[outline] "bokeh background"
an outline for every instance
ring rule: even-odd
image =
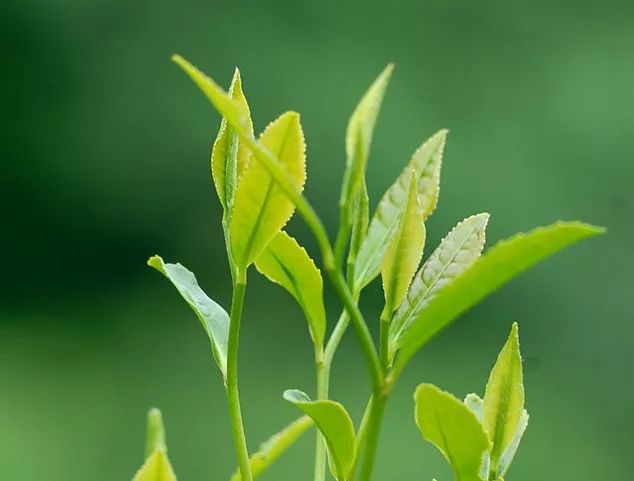
[[[199,324],[171,286],[144,263],[154,252],[191,268],[208,294],[227,307],[231,291],[219,225],[220,209],[210,181],[208,157],[219,123],[217,114],[168,58],[178,51],[226,85],[239,64],[258,131],[285,109],[300,110],[308,141],[308,194],[333,234],[336,226],[338,187],[344,164],[344,132],[349,114],[371,80],[389,60],[398,64],[378,125],[368,171],[370,197],[374,204],[418,145],[439,128],[450,128],[439,208],[429,223],[428,252],[459,219],[480,211],[490,211],[489,244],[518,231],[559,219],[580,219],[607,226],[610,234],[571,248],[513,282],[438,336],[412,362],[389,404],[376,473],[376,480],[451,480],[451,474],[436,449],[422,441],[413,422],[412,388],[421,381],[433,382],[459,395],[482,391],[489,370],[513,320],[520,322],[531,423],[509,477],[511,481],[629,479],[634,427],[632,409],[632,279],[634,140],[634,9],[628,0],[582,1],[422,0],[382,2],[355,1],[166,1],[4,0],[0,5],[2,124],[2,166],[0,176],[0,248],[3,270],[0,295],[0,477],[7,480],[128,481],[143,459],[145,410],[152,405],[163,408],[173,463],[181,480],[227,480],[235,465],[222,387]],[[252,448],[297,415],[280,397],[286,387],[313,391],[310,343],[300,311],[287,294],[252,272],[242,335],[241,380],[246,426]],[[349,333],[336,359],[332,392],[358,419],[368,392],[368,380],[355,337]],[[313,433],[305,436],[262,480],[310,479]],[[363,307],[373,325],[382,303],[379,286],[368,288]],[[305,226],[296,218],[288,228],[317,255]],[[328,292],[332,327],[340,305]]]

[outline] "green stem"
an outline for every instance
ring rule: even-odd
[[[239,334],[246,287],[246,271],[238,271],[234,285],[230,319],[227,361],[227,394],[230,419],[236,455],[242,481],[253,481],[249,459],[249,455],[243,425],[238,386],[238,356]]]
[[[383,393],[374,394],[369,404],[370,408],[364,430],[365,443],[365,447],[363,451],[363,459],[360,472],[359,481],[370,481],[372,476],[378,445],[379,434],[385,409],[385,405],[387,400],[387,394]]]
[[[314,481],[325,481],[326,477],[326,445],[323,436],[319,430],[316,430],[315,464],[314,467]],[[317,361],[316,365],[317,373],[317,391],[316,396],[318,400],[323,400],[328,399],[329,391],[330,365],[329,362],[327,365],[323,359]]]
[[[351,228],[350,216],[347,207],[342,205],[340,208],[340,222],[335,243],[335,263],[339,268],[342,264],[345,253],[345,250],[348,244]]]

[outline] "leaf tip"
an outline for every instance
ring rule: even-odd
[[[283,392],[283,399],[294,404],[308,402],[310,402],[310,398],[303,392],[299,390],[295,389],[288,389]]]
[[[147,259],[147,265],[154,268],[158,270],[160,270],[163,263],[163,259],[158,255],[154,255]]]

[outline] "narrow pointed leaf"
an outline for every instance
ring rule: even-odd
[[[473,266],[454,280],[433,298],[422,312],[413,322],[401,341],[400,354],[396,361],[394,369],[399,372],[420,347],[450,322],[501,286],[540,261],[570,245],[583,239],[603,233],[604,229],[577,222],[559,222],[546,227],[541,227],[527,233],[519,234],[500,242],[483,255]]]
[[[210,341],[212,352],[225,381],[226,381],[227,352],[228,344],[229,316],[223,308],[207,296],[199,286],[193,273],[180,264],[165,263],[160,256],[153,256],[148,261],[148,265],[156,269],[168,278],[176,288],[183,298],[193,310],[201,323]]]
[[[172,59],[194,82],[226,120],[231,125],[242,134],[248,136],[249,132],[250,119],[246,116],[246,112],[241,108],[240,104],[225,92],[214,80],[207,76],[186,60],[179,55],[173,55]]]
[[[390,317],[394,310],[401,302],[405,296],[413,276],[417,269],[422,257],[426,235],[425,226],[422,220],[418,198],[415,173],[412,171],[408,196],[404,207],[404,211],[398,226],[385,254],[382,267],[382,277],[385,299],[386,312]]]
[[[424,438],[433,444],[440,450],[451,466],[457,481],[481,481],[480,472],[483,458],[489,447],[489,442],[482,426],[472,411],[459,400],[452,395],[430,384],[420,384],[416,390],[415,395],[416,413],[415,417],[416,423]]]
[[[317,348],[321,349],[323,344],[326,326],[326,317],[323,299],[323,282],[321,274],[314,262],[296,240],[282,230],[275,237],[255,260],[255,265],[259,272],[283,287],[295,298],[302,308],[308,321],[311,336]]]
[[[514,437],[524,408],[525,397],[523,383],[522,363],[519,345],[518,324],[514,323],[507,341],[502,349],[492,370],[487,384],[484,399],[484,424],[492,444],[491,456],[493,465],[497,464],[503,452],[508,448]]]
[[[527,411],[523,410],[514,436],[511,442],[500,458],[497,470],[499,476],[505,476],[512,462],[528,424],[529,419],[529,415]]]
[[[238,134],[232,126],[228,125],[226,120],[223,116],[220,128],[212,149],[211,162],[212,175],[218,196],[226,216],[229,218],[233,204],[238,180],[251,161],[252,153],[239,138]],[[228,94],[232,98],[242,111],[242,115],[245,120],[245,127],[253,137],[253,128],[248,104],[242,89],[242,84],[239,70],[236,68]]]
[[[295,207],[261,162],[254,162],[241,178],[237,189],[234,208],[230,225],[232,253],[238,266],[247,268],[291,218]],[[268,125],[260,137],[259,143],[276,157],[296,188],[301,192],[305,179],[305,144],[298,113],[287,112]]]
[[[146,444],[146,458],[150,456],[154,451],[159,450],[167,452],[167,449],[165,436],[165,432],[162,419],[161,411],[156,408],[152,408],[148,413],[147,427]]]
[[[347,263],[349,267],[353,269],[359,250],[366,236],[369,222],[369,200],[365,178],[363,178],[359,189],[356,195],[352,208],[352,224],[350,244]],[[349,270],[348,275],[352,277]]]
[[[355,109],[349,121],[346,136],[346,148],[347,162],[342,189],[341,205],[347,209],[351,208],[364,176],[374,129],[385,91],[393,70],[393,65],[389,64],[369,88]]]
[[[443,240],[417,273],[410,287],[406,297],[398,309],[390,326],[389,340],[390,357],[393,358],[400,345],[401,338],[414,320],[420,316],[422,312],[433,297],[450,282],[472,266],[480,256],[485,242],[485,233],[489,215],[485,213],[472,216],[457,224]]]
[[[442,156],[446,139],[447,131],[443,129],[431,137],[416,151],[407,165],[391,187],[384,194],[370,222],[367,235],[359,250],[354,272],[354,288],[358,292],[369,283],[379,274],[383,258],[402,214],[404,205],[408,194],[409,180],[412,170],[416,171],[418,197],[423,222],[429,217],[437,204]]]
[[[323,400],[311,401],[305,393],[297,390],[286,390],[284,394],[284,398],[295,405],[307,415],[311,417],[323,435],[327,446],[331,462],[331,470],[334,477],[339,481],[346,481],[353,465],[355,456],[355,434],[353,424],[348,414],[342,405],[330,400]]]
[[[312,419],[308,416],[303,416],[284,428],[283,430],[277,433],[261,444],[257,452],[250,456],[250,465],[253,478],[255,479],[283,454],[297,439],[313,425]],[[241,481],[241,476],[238,468],[229,480],[232,481]]]

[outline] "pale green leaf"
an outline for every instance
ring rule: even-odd
[[[217,193],[226,216],[230,217],[235,195],[235,191],[240,177],[245,171],[251,161],[252,153],[239,138],[238,134],[232,126],[228,125],[226,120],[223,116],[217,137],[213,145],[211,157],[211,166],[212,174]],[[242,84],[239,70],[236,68],[228,94],[242,110],[242,114],[246,121],[246,128],[253,137],[253,128],[248,104],[242,89]]]
[[[295,207],[261,162],[254,162],[243,175],[238,185],[230,227],[232,252],[237,265],[243,268],[248,267],[290,219]],[[305,147],[304,138],[298,114],[294,112],[287,112],[268,125],[260,137],[259,143],[276,157],[298,190],[302,190],[305,180]]]
[[[394,369],[399,373],[416,351],[440,330],[464,312],[501,286],[533,265],[575,242],[605,232],[600,228],[577,222],[559,222],[550,226],[538,228],[528,233],[518,234],[509,239],[500,242],[486,253],[469,269],[454,280],[435,296],[421,313],[412,323],[401,341],[400,354],[396,361]]]
[[[394,355],[400,346],[401,339],[413,321],[419,317],[431,299],[449,283],[473,265],[479,257],[484,246],[486,226],[489,218],[489,214],[480,214],[470,217],[457,224],[452,230],[442,241],[417,273],[410,287],[406,297],[398,308],[390,325],[389,340],[390,360]]]
[[[389,318],[404,298],[422,257],[426,235],[425,226],[421,216],[416,185],[416,172],[412,171],[408,196],[405,203],[403,214],[386,251],[382,266],[382,277],[385,299],[385,313]]]
[[[312,419],[308,416],[303,416],[287,426],[282,430],[271,437],[261,444],[257,452],[250,456],[250,465],[253,478],[255,479],[283,454],[297,439],[313,425]],[[241,476],[238,468],[233,474],[229,481],[241,481]]]
[[[511,442],[500,458],[498,465],[497,471],[500,476],[505,476],[508,470],[518,448],[529,421],[529,415],[527,411],[523,410],[515,433]]]
[[[374,129],[386,89],[393,70],[393,65],[389,64],[371,85],[355,109],[349,121],[346,136],[346,150],[347,162],[344,177],[340,205],[346,209],[350,209],[364,177]]]
[[[323,299],[323,282],[321,274],[314,262],[296,240],[282,230],[273,239],[255,261],[255,265],[259,272],[283,287],[295,298],[302,308],[308,321],[311,336],[317,348],[321,349],[323,344],[326,326],[326,317]]]
[[[408,193],[409,181],[412,169],[416,172],[418,197],[423,222],[429,217],[435,208],[438,198],[441,163],[447,134],[447,130],[441,130],[430,138],[416,151],[407,165],[394,183],[385,193],[379,203],[370,223],[367,234],[360,248],[354,270],[354,281],[355,291],[359,292],[379,274],[384,255],[400,219]]]
[[[430,384],[420,384],[416,390],[415,395],[416,412],[415,417],[416,423],[424,438],[433,444],[440,450],[451,466],[457,481],[481,481],[480,472],[483,458],[489,447],[489,442],[482,426],[472,411],[459,400],[452,395]]]
[[[331,462],[332,475],[339,481],[347,481],[349,475],[354,462],[355,454],[355,434],[352,420],[342,405],[330,400],[321,400],[311,401],[305,393],[297,390],[286,390],[284,394],[284,398],[295,405],[306,414],[311,417],[323,435],[327,446]]]
[[[144,464],[136,474],[133,479],[133,481],[176,481],[176,477],[170,464],[169,460],[165,451],[157,450],[147,458]]]
[[[487,382],[484,400],[484,425],[492,443],[491,458],[493,465],[496,466],[502,454],[508,447],[514,438],[524,407],[525,397],[523,383],[522,363],[519,345],[518,324],[514,323],[508,338],[498,357]]]
[[[148,413],[146,443],[146,458],[150,456],[154,451],[158,450],[167,451],[164,427],[161,412],[158,408],[153,408]]]
[[[148,265],[156,269],[169,279],[192,309],[200,321],[210,341],[212,352],[226,383],[227,352],[228,346],[229,317],[226,311],[219,305],[209,298],[199,286],[194,274],[179,263],[175,264],[165,263],[160,256],[153,256],[147,261]]]

